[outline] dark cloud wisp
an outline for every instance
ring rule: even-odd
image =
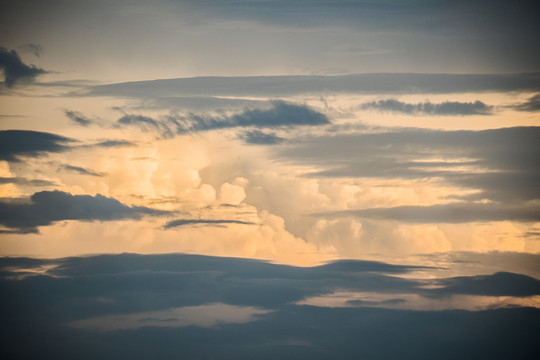
[[[90,119],[81,113],[76,111],[73,111],[67,110],[63,113],[74,123],[83,126],[88,126],[94,122]]]
[[[421,103],[407,103],[394,99],[386,99],[365,103],[360,107],[363,109],[373,109],[381,111],[395,112],[413,115],[415,114],[422,115],[488,115],[492,113],[493,107],[486,104],[480,101],[470,102],[463,102],[447,101],[440,103],[432,103],[428,101]]]
[[[519,111],[529,112],[533,112],[540,111],[540,94],[536,94],[524,102],[516,105],[511,106],[511,109],[512,108]]]
[[[7,87],[11,87],[19,82],[30,81],[34,80],[36,76],[46,73],[46,71],[32,65],[28,65],[23,62],[15,50],[9,50],[3,47],[0,47],[0,68],[4,71],[5,83]]]
[[[257,225],[252,222],[236,220],[220,219],[179,219],[168,222],[164,225],[164,229],[169,229],[182,226],[197,225],[210,225],[208,226],[217,225],[235,224],[246,225]]]
[[[137,127],[144,131],[148,131],[157,132],[161,137],[168,138],[187,133],[200,132],[220,129],[253,127],[256,128],[272,128],[302,126],[312,126],[329,124],[330,122],[326,115],[316,111],[305,105],[294,104],[282,101],[272,101],[270,108],[258,109],[246,109],[242,112],[231,115],[226,115],[216,116],[192,114],[184,116],[170,115],[158,120],[147,116],[130,114],[125,114],[116,123],[116,127],[129,126]]]
[[[30,198],[23,201],[0,201],[0,224],[21,233],[36,233],[39,226],[47,226],[57,221],[68,220],[93,221],[109,221],[127,219],[137,219],[145,215],[152,215],[156,216],[168,214],[168,212],[142,207],[126,205],[113,198],[109,198],[98,194],[94,196],[86,195],[73,195],[69,193],[58,191],[42,191],[33,194]]]

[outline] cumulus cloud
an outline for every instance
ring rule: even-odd
[[[185,116],[170,115],[158,120],[147,116],[130,114],[125,114],[117,121],[116,126],[134,126],[139,128],[144,131],[148,131],[157,132],[161,137],[170,138],[176,135],[187,133],[207,131],[217,129],[253,127],[260,128],[270,128],[300,126],[311,126],[329,124],[329,119],[323,114],[316,111],[305,105],[299,105],[282,101],[272,101],[270,108],[260,109],[246,109],[242,112],[231,115],[226,115],[216,116],[192,114]]]
[[[69,146],[67,144],[74,141],[68,138],[54,134],[35,131],[15,130],[0,131],[0,160],[16,161],[20,160],[20,157],[29,156],[41,156],[49,152],[61,152],[69,150]]]
[[[221,219],[177,219],[179,220],[174,220],[166,223],[164,226],[165,229],[168,229],[181,226],[196,225],[219,225],[232,224],[251,225],[255,225],[255,223],[246,221],[235,220]]]
[[[407,103],[394,99],[385,99],[361,104],[361,109],[373,109],[381,111],[397,112],[406,114],[441,115],[487,115],[492,113],[493,107],[486,104],[480,101],[470,102],[463,102],[447,101],[440,103],[432,103],[428,101],[421,103]]]
[[[42,191],[33,194],[29,199],[5,199],[0,201],[0,224],[21,233],[36,233],[39,226],[47,226],[57,221],[68,220],[95,221],[107,221],[127,219],[137,219],[144,215],[163,215],[169,212],[142,207],[125,205],[117,200],[100,195],[73,195],[69,193],[58,191]]]
[[[19,82],[29,81],[33,81],[37,75],[46,73],[46,71],[32,65],[28,65],[23,62],[15,50],[9,50],[3,47],[0,47],[0,69],[2,69],[4,73],[6,86],[11,87]]]

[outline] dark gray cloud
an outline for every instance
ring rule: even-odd
[[[83,96],[109,96],[128,97],[145,99],[160,97],[202,96],[206,97],[211,96],[289,96],[301,94],[356,93],[376,94],[423,93],[441,94],[446,93],[481,92],[540,91],[540,73],[499,75],[495,74],[422,74],[400,73],[376,73],[335,76],[277,76],[255,77],[202,77],[130,82],[89,87],[87,93]]]
[[[461,102],[447,101],[440,103],[432,103],[428,101],[414,104],[402,102],[395,99],[386,99],[365,103],[360,107],[363,109],[373,109],[381,111],[397,112],[414,115],[414,114],[425,115],[487,115],[492,113],[493,107],[486,104],[480,101],[470,102]]]
[[[294,104],[282,101],[272,101],[269,108],[261,109],[246,109],[242,112],[228,116],[228,115],[217,116],[190,114],[186,116],[177,116],[171,115],[158,120],[146,116],[125,114],[117,121],[116,126],[134,126],[139,128],[144,131],[157,132],[161,137],[168,138],[181,134],[221,129],[244,127],[269,128],[300,126],[310,126],[327,124],[331,123],[325,115],[314,110],[307,106]]]
[[[144,215],[163,215],[169,212],[142,207],[125,205],[117,200],[100,195],[93,196],[87,195],[74,195],[59,191],[42,191],[33,194],[29,199],[19,200],[8,199],[0,200],[0,224],[21,233],[36,233],[39,226],[47,226],[57,221],[68,220],[95,221],[109,221],[127,219],[137,219]]]
[[[274,134],[260,131],[258,130],[254,130],[252,131],[247,131],[239,135],[240,139],[249,144],[258,145],[271,145],[280,143],[284,141],[285,139]]]
[[[526,222],[536,222],[540,221],[540,206],[536,205],[518,205],[512,206],[496,204],[458,203],[451,203],[449,204],[427,206],[404,206],[384,208],[373,208],[325,213],[317,215],[344,217],[342,216],[351,216],[363,218],[383,220],[392,220],[411,223],[454,223],[477,222],[509,221]]]
[[[307,176],[326,177],[403,179],[435,179],[443,184],[460,188],[478,190],[474,193],[456,198],[464,202],[430,207],[404,207],[355,210],[338,214],[342,216],[357,216],[422,223],[442,222],[453,223],[472,221],[539,221],[540,208],[531,204],[540,198],[540,148],[537,144],[540,133],[540,127],[516,127],[478,131],[447,131],[412,129],[380,129],[387,132],[306,137],[286,146],[274,149],[279,158],[321,169]],[[487,204],[478,203],[482,200],[490,200]]]
[[[66,110],[64,113],[71,121],[79,125],[84,126],[88,126],[94,122],[92,119],[90,119],[81,113],[76,111],[74,111]]]
[[[179,219],[177,220],[169,221],[164,225],[164,229],[168,229],[176,227],[192,225],[219,225],[232,224],[251,225],[255,225],[255,223],[246,221],[235,220],[221,219]]]
[[[63,165],[60,167],[64,170],[77,173],[81,175],[95,176],[100,177],[104,176],[105,174],[97,172],[93,170],[84,168],[83,167],[68,165]]]
[[[372,306],[401,304],[400,294],[412,294],[435,300],[456,294],[525,297],[539,294],[539,281],[519,274],[503,273],[445,279],[431,279],[440,289],[424,289],[425,280],[405,279],[394,276],[417,270],[414,266],[358,261],[339,262],[311,268],[294,267],[253,260],[178,254],[156,255],[121,254],[46,260],[23,258],[0,258],[0,287],[5,295],[0,298],[1,329],[5,342],[3,351],[8,357],[69,359],[82,354],[90,358],[115,359],[127,356],[133,359],[146,359],[150,357],[203,359],[229,357],[237,359],[354,359],[362,358],[397,359],[413,354],[415,359],[440,359],[447,360],[466,357],[502,359],[527,357],[536,350],[537,325],[540,318],[538,309],[521,307],[475,311],[425,311],[380,309]],[[255,307],[271,311],[258,321],[231,325],[223,324],[209,328],[197,326],[183,327],[165,327],[158,325],[125,331],[100,332],[70,327],[73,322],[113,315],[121,316],[135,313],[163,311],[167,309],[216,303]],[[329,308],[294,304],[307,297],[331,293],[337,290],[368,292],[375,295],[396,295],[395,299],[379,301],[351,301],[348,308]],[[35,277],[36,271],[46,266],[53,267],[44,274]]]
[[[32,65],[28,65],[23,62],[15,50],[9,50],[3,47],[0,47],[0,69],[4,71],[5,83],[7,87],[11,87],[19,82],[32,81],[34,80],[36,76],[46,73],[46,71]]]
[[[20,157],[29,156],[41,156],[49,152],[61,152],[69,150],[68,144],[74,141],[68,138],[49,133],[35,131],[17,130],[0,131],[0,159],[10,161],[18,161]]]
[[[540,111],[540,94],[536,94],[524,102],[516,105],[510,107],[519,111],[532,112]]]

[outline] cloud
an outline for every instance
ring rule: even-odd
[[[87,126],[91,125],[94,121],[83,115],[82,113],[75,111],[66,110],[64,113],[70,120],[76,124],[83,126]]]
[[[168,229],[181,226],[194,225],[213,225],[232,224],[251,225],[255,225],[255,223],[251,222],[235,220],[230,220],[224,219],[220,220],[210,219],[180,219],[178,220],[174,220],[167,223],[164,226],[165,229]]]
[[[37,67],[23,63],[19,56],[15,50],[10,51],[6,48],[0,47],[0,69],[2,69],[4,73],[6,86],[11,87],[18,82],[33,81],[37,75],[46,73],[46,71]]]
[[[263,132],[258,130],[251,131],[247,131],[239,135],[240,139],[249,144],[258,145],[272,145],[280,143],[284,141],[285,139],[274,134],[270,133]]]
[[[516,105],[510,106],[512,108],[519,111],[532,112],[540,111],[540,94],[536,94],[524,102]]]
[[[135,143],[125,140],[107,140],[95,144],[94,146],[106,148],[118,147],[127,146],[133,146],[134,144]]]
[[[74,195],[59,191],[43,191],[34,193],[29,199],[19,200],[0,200],[0,223],[8,228],[13,229],[21,233],[36,233],[39,226],[47,226],[57,221],[68,220],[93,221],[109,221],[127,219],[137,219],[144,215],[163,215],[169,212],[142,207],[125,205],[117,200],[100,195]]]
[[[376,73],[374,74],[359,74],[336,76],[278,76],[256,77],[205,77],[170,79],[119,83],[89,87],[87,92],[82,96],[107,96],[128,97],[145,99],[158,97],[209,96],[247,96],[252,97],[291,96],[303,94],[353,93],[368,94],[430,93],[435,94],[473,92],[485,92],[540,91],[540,73],[518,74],[425,74],[403,73]]]
[[[0,184],[13,184],[25,186],[52,186],[56,185],[55,183],[48,180],[38,179],[29,179],[22,177],[0,177]]]
[[[49,152],[63,152],[70,149],[66,144],[74,141],[65,137],[54,134],[35,131],[15,130],[0,131],[0,160],[14,161],[18,161],[21,156],[41,156]]]
[[[97,172],[92,170],[77,166],[67,165],[63,165],[61,168],[64,170],[77,173],[81,175],[95,176],[100,177],[104,176],[105,174]]]
[[[281,101],[272,101],[270,108],[262,109],[246,109],[242,112],[227,116],[228,115],[217,116],[190,114],[186,116],[167,116],[162,119],[158,120],[145,116],[128,114],[124,115],[117,121],[116,126],[134,126],[139,128],[144,131],[150,131],[157,132],[161,137],[168,138],[181,134],[231,128],[246,127],[269,128],[300,126],[311,126],[329,124],[329,119],[323,114],[316,111],[305,105],[299,105]]]
[[[427,206],[404,206],[384,208],[374,208],[354,210],[348,210],[317,214],[317,216],[337,216],[342,217],[351,216],[363,218],[385,220],[392,220],[410,223],[450,223],[481,222],[502,221],[535,222],[540,221],[540,206],[536,205],[517,205],[513,206],[496,204],[460,203],[452,203],[448,204]]]
[[[395,99],[385,99],[376,101],[364,103],[361,107],[363,109],[371,109],[409,114],[442,115],[487,115],[492,113],[493,107],[486,104],[480,101],[470,102],[458,102],[446,101],[441,103],[435,104],[428,101],[414,104],[402,102]]]

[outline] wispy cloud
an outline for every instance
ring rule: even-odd
[[[361,104],[361,109],[373,109],[381,111],[385,111],[403,113],[412,115],[416,114],[421,115],[487,115],[491,114],[493,110],[493,106],[490,106],[480,101],[470,102],[463,102],[447,101],[440,103],[432,103],[428,101],[421,103],[407,103],[394,99],[385,99]]]
[[[165,229],[168,229],[176,227],[192,225],[211,225],[209,226],[216,225],[234,224],[249,225],[255,225],[255,223],[246,221],[235,220],[223,219],[177,219],[179,220],[174,220],[167,223],[164,226]]]

